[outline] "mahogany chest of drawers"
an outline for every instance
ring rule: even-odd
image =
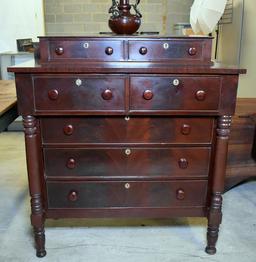
[[[189,216],[208,217],[208,227],[206,252],[214,255],[221,217],[222,195],[224,182],[227,149],[231,119],[235,108],[237,87],[239,74],[246,71],[240,69],[215,65],[211,61],[211,38],[131,37],[41,37],[40,42],[40,61],[34,65],[8,69],[16,73],[16,81],[19,111],[24,121],[29,186],[31,198],[31,221],[34,228],[37,256],[41,257],[46,254],[45,247],[44,222],[46,218],[101,217],[141,217],[162,218]]]

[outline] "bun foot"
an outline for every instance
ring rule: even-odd
[[[209,247],[207,246],[205,250],[206,253],[210,255],[212,255],[216,254],[216,250],[217,251],[215,247]]]
[[[45,256],[47,255],[45,254],[47,254],[45,250],[43,251],[37,251],[36,254],[37,257],[41,258]]]

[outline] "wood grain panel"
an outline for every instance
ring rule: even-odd
[[[78,149],[71,149],[67,148],[59,149],[44,149],[45,173],[47,177],[95,177],[96,179],[102,177],[160,177],[158,176],[171,178],[176,177],[208,177],[210,157],[210,148],[146,148],[124,148]]]
[[[180,207],[204,206],[206,201],[207,181],[199,180],[200,181],[158,182],[128,182],[124,181],[110,182],[100,182],[70,183],[66,182],[61,183],[49,182],[47,184],[48,196],[48,208],[97,208],[140,207],[173,207],[171,208]],[[184,190],[184,198],[180,200],[176,198],[178,190]],[[69,196],[73,194],[77,196],[72,198]]]

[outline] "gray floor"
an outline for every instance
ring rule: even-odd
[[[225,194],[223,210],[224,215],[217,247],[219,252],[214,256],[210,256],[204,253],[206,229],[206,220],[198,218],[194,219],[188,218],[164,220],[81,220],[70,220],[48,221],[46,225],[46,246],[48,254],[42,261],[65,261],[112,262],[117,261],[128,262],[165,262],[188,261],[236,261],[243,262],[256,261],[256,182],[251,182],[242,185]],[[35,255],[29,217],[30,212],[25,163],[23,133],[8,132],[0,134],[0,228],[0,261],[20,261],[24,262],[35,261],[40,261]]]

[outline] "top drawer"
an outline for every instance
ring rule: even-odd
[[[204,64],[211,63],[211,39],[204,39],[206,40],[198,39],[188,39],[186,38],[181,40],[177,39],[165,39],[153,40],[133,41],[129,41],[129,60],[134,61],[161,61],[177,63],[183,63]]]
[[[40,39],[40,61],[42,64],[54,62],[122,62],[161,62],[179,64],[193,64],[207,65],[212,64],[211,60],[211,56],[212,38],[175,37],[150,37],[146,38],[138,37],[116,37],[112,38],[106,37],[96,37],[92,38],[88,37],[44,37]]]
[[[69,61],[71,62],[84,60],[89,61],[124,61],[123,41],[119,40],[103,40],[73,39],[68,40],[58,40],[44,41],[46,40],[40,42],[40,47],[41,63],[54,62]]]

